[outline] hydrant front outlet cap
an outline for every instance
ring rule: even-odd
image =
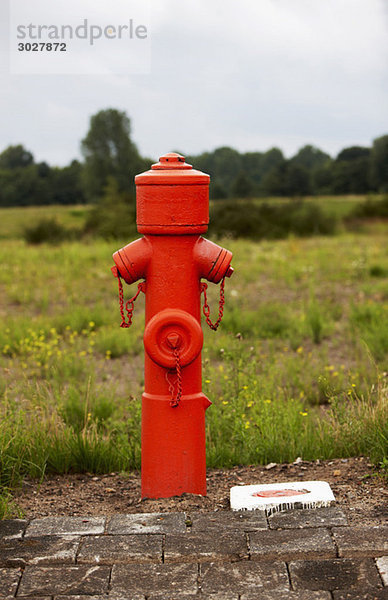
[[[185,311],[177,309],[166,309],[154,315],[147,325],[144,334],[144,345],[146,351],[153,361],[163,367],[172,368],[175,366],[175,358],[170,349],[179,348],[181,367],[186,366],[194,361],[201,352],[203,344],[203,333],[200,323],[191,315]]]

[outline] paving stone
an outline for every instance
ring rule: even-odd
[[[239,600],[239,595],[235,593],[227,594],[224,593],[207,595],[205,594],[186,595],[181,595],[179,592],[175,593],[171,592],[166,595],[155,595],[147,596],[147,600]]]
[[[339,590],[337,589],[349,590],[356,588],[362,589],[366,587],[381,587],[381,583],[378,576],[377,569],[372,559],[353,559],[344,558],[340,559],[290,562],[289,567],[292,585],[296,589],[321,590]]]
[[[263,511],[218,511],[220,512],[194,513],[190,513],[187,522],[191,522],[192,533],[213,531],[217,532],[240,531],[244,532],[253,531],[264,530],[268,529],[267,521]]]
[[[279,591],[278,599],[282,597],[282,593],[289,590],[289,583],[287,571],[285,563],[278,562],[266,563],[254,563],[250,561],[232,563],[210,564],[201,565],[201,575],[200,577],[201,587],[204,594],[225,593],[234,593],[241,594],[251,592],[261,593],[262,591],[277,590]]]
[[[108,597],[105,593],[100,595],[92,595],[94,596],[86,595],[58,595],[54,597],[54,600],[108,600]],[[116,600],[145,600],[144,594],[133,594],[129,592],[124,595],[117,598]],[[30,600],[36,600],[35,596]],[[199,600],[197,595],[195,600]]]
[[[235,593],[229,594],[223,594],[225,593],[206,595],[207,594],[186,595],[182,595],[178,592],[175,594],[173,593],[161,596],[160,594],[156,596],[152,595],[147,597],[147,600],[239,600],[239,595]]]
[[[378,526],[375,527],[333,528],[333,535],[338,547],[340,557],[366,556],[378,557],[388,553],[388,527]]]
[[[313,558],[325,558],[336,557],[336,550],[332,538],[327,530],[321,528],[317,529],[275,530],[249,534],[250,552],[252,560],[269,560],[278,559],[289,560]]]
[[[4,539],[8,539],[21,538],[29,521],[20,519],[14,519],[12,520],[6,520],[0,521],[0,540]]]
[[[275,591],[271,592],[261,592],[258,594],[253,592],[247,594],[243,594],[240,596],[240,600],[331,600],[332,597],[329,591],[304,591],[294,591],[282,592],[280,599],[279,591]]]
[[[107,533],[112,535],[129,534],[142,534],[146,533],[155,534],[182,533],[186,532],[187,528],[185,523],[186,519],[185,513],[144,513],[142,514],[114,515],[110,520],[107,526]]]
[[[164,559],[165,563],[198,562],[211,561],[234,560],[240,560],[249,557],[246,536],[243,532],[239,533],[233,532],[229,534],[221,534],[218,532],[210,531],[206,534],[202,533],[198,534],[188,533],[180,535],[167,535],[165,540]]]
[[[269,525],[271,529],[293,529],[313,527],[322,527],[347,526],[347,519],[344,513],[340,508],[333,506],[306,510],[302,509],[275,513],[269,517]]]
[[[135,562],[139,563],[158,562],[162,562],[162,547],[163,535],[147,535],[124,535],[87,537],[83,540],[77,560],[78,563],[86,563],[107,564],[120,563],[122,564]]]
[[[13,569],[0,568],[0,598],[3,597],[12,596],[15,594],[22,570],[13,568]]]
[[[110,567],[106,566],[80,566],[47,567],[31,566],[27,566],[23,574],[21,582],[18,591],[18,596],[26,596],[68,594],[91,595],[104,593],[108,591],[108,587],[110,574]]]
[[[382,556],[382,557],[376,559],[376,564],[382,580],[384,585],[384,586],[388,586],[388,556]]]
[[[346,591],[344,590],[334,591],[333,594],[334,600],[388,600],[388,588],[382,589],[368,590],[360,591],[350,590]]]
[[[61,537],[48,536],[39,538],[0,540],[0,566],[24,566],[27,564],[37,564],[41,563],[45,564],[60,563],[74,563],[79,543],[79,537],[73,536]]]
[[[24,537],[40,537],[50,535],[60,536],[67,535],[96,535],[104,533],[106,517],[47,517],[43,518],[35,519],[29,524]]]
[[[112,570],[111,585],[111,590],[109,596],[109,600],[119,600],[123,599],[130,600],[132,596],[128,597],[128,591],[133,595],[138,594],[145,594],[147,597],[152,595],[173,596],[174,590],[178,590],[181,596],[193,595],[197,593],[198,589],[197,581],[198,577],[198,567],[196,564],[190,565],[186,564],[174,565],[160,564],[162,565],[114,565]]]

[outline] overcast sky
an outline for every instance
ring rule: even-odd
[[[0,0],[2,12],[2,47],[0,107],[0,151],[10,144],[24,144],[39,161],[44,160],[51,164],[63,165],[80,155],[80,141],[87,131],[90,116],[100,110],[111,107],[126,111],[132,123],[132,137],[142,154],[154,158],[174,148],[191,155],[227,144],[241,151],[265,150],[277,145],[289,156],[302,146],[311,143],[334,155],[344,147],[352,145],[371,145],[372,139],[388,132],[388,51],[388,0],[151,0],[152,14],[149,29],[151,44],[151,68],[148,74],[120,75],[10,75],[7,63],[7,27],[6,0]],[[116,0],[96,0],[109,23],[110,9]],[[46,0],[48,4],[66,5],[65,0]]]

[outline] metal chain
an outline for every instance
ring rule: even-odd
[[[117,276],[118,281],[119,293],[119,304],[121,317],[122,321],[120,325],[121,328],[129,328],[132,323],[134,303],[141,292],[144,292],[144,282],[138,283],[138,289],[135,295],[131,298],[125,303],[125,308],[127,315],[128,321],[126,321],[124,310],[124,299],[123,288],[120,276]]]
[[[178,348],[174,348],[173,351],[175,358],[176,363],[175,368],[177,376],[176,385],[176,394],[174,399],[174,393],[172,393],[172,397],[170,403],[171,407],[175,408],[179,405],[182,395],[182,373],[181,369],[180,358]]]
[[[182,395],[182,368],[180,362],[180,357],[178,348],[172,348],[173,353],[175,358],[175,368],[167,371],[166,372],[165,376],[169,387],[169,391],[171,395],[170,403],[171,407],[175,408],[179,405]],[[175,382],[171,382],[169,375],[175,371],[177,377]],[[175,391],[175,385],[176,387],[176,394]]]
[[[204,296],[204,300],[203,311],[207,323],[210,328],[215,331],[218,327],[223,317],[223,313],[225,301],[225,295],[224,291],[225,281],[225,277],[221,280],[220,289],[219,312],[217,322],[213,323],[210,318],[210,308],[207,301],[207,296],[206,292],[208,285],[204,282],[201,283],[201,293],[203,292]]]

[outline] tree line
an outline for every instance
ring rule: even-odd
[[[210,192],[212,199],[263,197],[267,196],[298,197],[313,195],[359,194],[388,191],[388,135],[384,135],[373,140],[372,147],[354,146],[343,149],[335,158],[311,145],[306,145],[290,158],[286,158],[278,147],[264,152],[253,152],[241,153],[231,147],[223,147],[197,155],[187,156],[186,160],[197,168],[211,175]],[[0,155],[0,206],[18,206],[60,204],[68,205],[101,201],[109,186],[113,186],[117,193],[130,199],[134,194],[134,175],[149,168],[154,159],[141,156],[131,137],[130,120],[126,113],[113,109],[101,110],[91,117],[89,129],[81,144],[83,161],[74,160],[65,167],[53,167],[44,162],[36,162],[32,153],[21,145],[9,146]]]

